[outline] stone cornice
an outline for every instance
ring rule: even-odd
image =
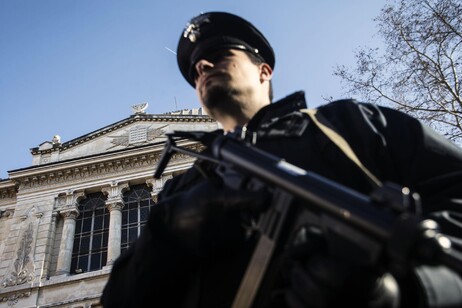
[[[35,189],[44,186],[48,187],[63,184],[61,183],[71,184],[89,180],[117,176],[118,174],[131,173],[150,168],[154,169],[161,156],[164,145],[163,143],[140,148],[129,149],[115,153],[106,153],[90,157],[86,157],[45,165],[36,166],[10,172],[10,179],[16,183],[22,192]],[[195,159],[190,156],[181,154],[175,154],[171,161],[173,163],[188,161],[192,162]],[[187,141],[179,145],[186,146],[197,151],[203,147],[195,142]]]
[[[1,181],[0,184],[0,200],[9,199],[14,199],[16,195],[17,191],[17,186],[15,182],[10,180],[5,180],[7,181]]]

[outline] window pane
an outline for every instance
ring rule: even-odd
[[[92,245],[92,251],[96,250],[97,249],[101,248],[102,240],[102,234],[96,234],[93,236]]]
[[[123,244],[128,242],[128,232],[126,228],[124,228],[123,230],[122,228],[121,235],[121,243]]]
[[[81,219],[77,219],[76,224],[75,233],[77,234],[81,232],[82,225],[82,221]]]
[[[145,199],[143,200],[141,200],[140,203],[140,207],[148,207],[149,205],[149,200]]]
[[[91,218],[91,217],[84,219],[82,229],[82,233],[85,232],[87,232],[91,230],[92,223]]]
[[[101,247],[101,248],[105,248],[105,250],[108,246],[108,238],[109,232],[107,231],[102,234],[103,236],[103,243]]]
[[[81,217],[85,220],[91,218],[93,214],[93,211],[89,210],[90,209],[85,209],[82,216],[84,217]]]
[[[130,243],[138,237],[138,228],[136,227],[134,227],[129,229],[129,241]]]
[[[137,208],[133,210],[130,210],[129,213],[129,223],[137,222],[138,220],[138,210]]]
[[[71,266],[70,271],[70,273],[75,273],[75,271],[77,264],[77,258],[73,257],[75,258],[72,258]]]
[[[103,250],[105,251],[102,251],[101,258],[102,256],[101,266],[102,266],[106,265],[107,261],[107,250]]]
[[[78,269],[80,269],[85,272],[88,271],[88,255],[85,255],[78,258],[77,270]]]
[[[84,254],[88,252],[89,251],[90,243],[90,236],[83,236],[81,239],[80,247],[79,252],[79,254]]]
[[[147,207],[142,207],[144,208],[140,208],[140,221],[147,221],[149,216],[149,208]]]
[[[91,261],[90,270],[96,270],[101,268],[101,253],[95,253],[91,255]]]
[[[104,216],[104,218],[103,229],[107,229],[108,230],[109,228],[110,216],[109,212],[106,212]]]
[[[77,254],[80,249],[79,247],[80,243],[80,238],[78,237],[77,236],[74,240],[73,249],[73,253],[76,254]]]
[[[101,230],[103,226],[103,217],[101,216],[95,216],[93,228],[94,232],[96,230]]]

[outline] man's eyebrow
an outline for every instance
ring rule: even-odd
[[[231,55],[233,54],[230,49],[220,49],[213,51],[209,53],[208,53],[204,56],[205,58],[210,57],[222,56]]]

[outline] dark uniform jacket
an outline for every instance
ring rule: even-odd
[[[140,238],[131,245],[130,249],[116,261],[102,297],[104,307],[226,307],[230,306],[248,262],[254,243],[250,240],[230,247],[226,251],[202,258],[191,255],[176,246],[174,241],[167,232],[159,216],[165,198],[189,189],[203,180],[203,170],[197,170],[208,166],[198,161],[195,166],[182,175],[169,180],[159,198],[160,202],[152,211],[150,219]],[[389,181],[408,187],[421,195],[424,215],[445,211],[459,216],[462,211],[462,150],[411,117],[398,111],[370,104],[360,103],[354,100],[340,100],[319,107],[318,112],[332,124],[337,132],[347,141],[361,162],[382,182]],[[316,173],[368,195],[373,188],[365,173],[347,157],[300,109],[306,108],[303,92],[297,92],[260,110],[247,125],[247,137],[253,139],[257,147],[269,152],[299,167]],[[462,238],[461,230],[453,224],[443,230]]]

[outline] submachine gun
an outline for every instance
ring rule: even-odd
[[[221,167],[260,181],[272,189],[273,199],[270,206],[260,216],[256,227],[259,233],[258,241],[233,303],[233,307],[259,307],[262,302],[274,276],[277,265],[277,252],[283,251],[287,244],[287,230],[295,218],[290,213],[294,206],[302,206],[304,211],[317,214],[323,228],[365,251],[369,257],[368,265],[385,265],[390,272],[399,274],[415,264],[444,265],[462,275],[462,253],[456,249],[449,238],[438,231],[438,226],[435,221],[423,218],[410,209],[419,197],[407,188],[385,183],[369,195],[365,195],[310,171],[304,170],[257,148],[235,137],[214,132],[192,131],[178,131],[167,135],[166,146],[154,175],[155,178],[160,178],[172,155],[178,153],[190,155],[196,158],[213,162]],[[196,140],[206,147],[208,151],[200,152],[176,145],[179,140]]]

